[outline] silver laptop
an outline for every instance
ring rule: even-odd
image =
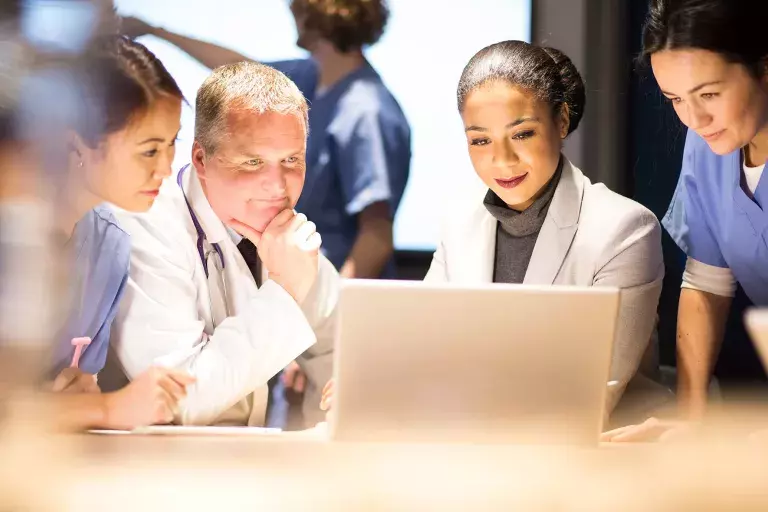
[[[765,368],[768,372],[768,308],[762,309],[752,309],[747,312],[745,316],[745,322],[751,338],[756,347]]]
[[[332,439],[355,441],[597,444],[601,427],[620,293],[615,288],[548,287],[513,285],[462,286],[416,282],[349,280],[341,289],[334,371],[336,387],[329,425]]]

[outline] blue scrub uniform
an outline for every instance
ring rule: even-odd
[[[128,279],[131,243],[129,235],[120,228],[108,207],[104,205],[91,210],[77,223],[67,249],[74,257],[68,297],[69,314],[65,324],[56,337],[54,369],[55,375],[70,364],[75,350],[70,341],[77,337],[89,337],[93,340],[82,353],[79,366],[84,372],[96,374],[104,367],[108,350],[111,326]]]
[[[408,179],[411,155],[410,127],[399,105],[374,69],[366,62],[363,66],[318,95],[319,71],[316,62],[310,59],[269,63],[293,80],[310,103],[306,179],[303,192],[296,208],[314,222],[323,240],[323,252],[338,270],[348,257],[358,234],[357,215],[373,203],[388,202],[393,219],[400,202]],[[393,277],[394,269],[391,261],[381,277]]]
[[[748,297],[756,306],[768,306],[768,178],[764,173],[752,198],[741,187],[741,150],[720,157],[711,151],[705,141],[690,129],[687,135],[680,178],[669,209],[661,222],[681,249],[690,257],[706,264],[724,268],[729,268]]]

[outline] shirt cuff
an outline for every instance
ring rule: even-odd
[[[685,270],[683,276],[682,288],[696,290],[714,294],[719,296],[732,297],[735,295],[736,287],[736,280],[732,272],[729,268],[724,268],[710,265],[688,257]]]

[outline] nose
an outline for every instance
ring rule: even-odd
[[[505,138],[502,143],[493,144],[493,164],[500,167],[506,167],[517,164],[520,161],[511,140],[509,138]]]
[[[712,122],[712,116],[697,102],[688,102],[686,105],[686,119],[682,120],[687,126],[695,131],[705,128]]]
[[[164,157],[157,160],[157,165],[153,171],[153,178],[160,180],[164,179],[172,175],[172,165],[174,156],[174,152],[164,152]]]
[[[268,198],[274,198],[276,199],[285,197],[287,190],[286,171],[279,165],[270,165],[264,174],[264,178],[262,181],[262,188]]]

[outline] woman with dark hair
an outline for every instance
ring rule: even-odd
[[[127,281],[131,239],[119,226],[105,201],[127,211],[146,212],[152,205],[164,178],[170,175],[176,137],[180,124],[182,93],[163,65],[143,46],[123,37],[108,37],[97,42],[73,64],[70,95],[62,91],[64,100],[72,101],[74,115],[67,134],[68,154],[65,177],[57,195],[56,227],[63,237],[61,252],[71,259],[71,271],[67,285],[69,314],[56,339],[54,368],[58,374],[53,384],[54,391],[68,391],[76,394],[61,399],[67,406],[65,423],[80,427],[95,426],[114,428],[130,428],[146,424],[171,422],[176,402],[184,396],[191,379],[182,373],[158,368],[152,369],[116,393],[97,394],[96,374],[104,367],[108,351],[110,328]]]
[[[653,214],[638,204],[608,190],[603,184],[594,184],[562,154],[563,140],[579,126],[585,107],[585,88],[580,74],[568,57],[558,51],[518,41],[506,41],[486,47],[475,55],[466,66],[459,82],[457,98],[473,168],[486,187],[484,196],[468,197],[466,208],[457,208],[455,217],[447,224],[426,280],[469,283],[491,282],[548,285],[612,286],[622,289],[621,303],[610,377],[616,384],[608,388],[606,410],[610,415],[631,380],[655,373],[655,346],[650,345],[663,271],[659,224]]]
[[[666,401],[668,392],[648,378],[656,374],[656,347],[651,341],[664,270],[658,221],[652,213],[640,205],[613,192],[601,184],[594,184],[562,154],[563,140],[578,127],[585,108],[585,86],[578,71],[569,58],[557,50],[517,41],[504,41],[484,48],[467,63],[458,86],[457,98],[473,168],[485,186],[479,194],[468,193],[466,205],[457,204],[444,230],[425,281],[433,282],[538,284],[542,285],[610,286],[621,289],[621,304],[610,373],[605,412],[615,424],[644,413]],[[328,383],[323,392],[321,408],[331,408],[334,391],[333,381]],[[629,384],[633,396],[615,409]]]
[[[768,306],[768,180],[762,176],[768,155],[768,39],[764,34],[765,21],[768,17],[768,3],[739,0],[652,0],[644,30],[642,59],[650,64],[662,92],[688,130],[679,182],[663,224],[687,257],[678,310],[677,344],[678,400],[681,419],[698,421],[705,412],[710,378],[717,360],[733,296],[738,285],[755,306]],[[651,437],[677,424],[652,420],[640,428],[615,434],[616,440]]]

